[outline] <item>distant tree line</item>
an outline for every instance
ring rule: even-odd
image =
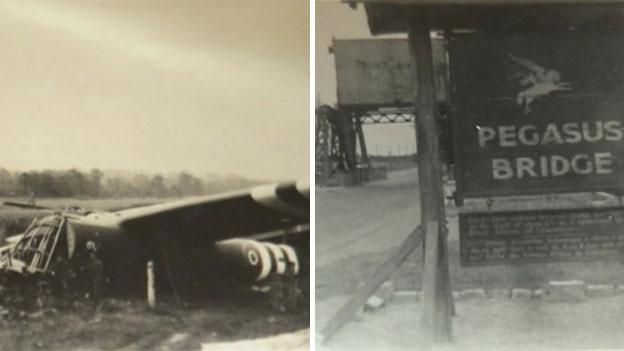
[[[176,175],[147,174],[143,173],[118,175],[108,174],[98,169],[93,169],[87,173],[75,169],[20,172],[14,172],[0,168],[0,196],[7,197],[17,196],[56,197],[176,197],[217,193],[256,185],[261,182],[240,176],[234,175],[219,176],[215,175],[199,178],[187,172],[181,172]]]

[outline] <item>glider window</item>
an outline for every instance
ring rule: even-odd
[[[18,242],[11,258],[22,262],[24,266],[28,271],[35,272],[42,272],[46,270],[50,263],[51,257],[60,235],[65,226],[65,219],[58,216],[49,216],[39,220],[35,219],[28,228],[23,238]]]

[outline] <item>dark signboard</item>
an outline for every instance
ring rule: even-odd
[[[467,197],[480,197],[561,192],[616,190],[624,188],[624,31],[607,30],[597,31],[548,31],[515,33],[505,31],[458,34],[449,37],[449,48],[451,79],[451,112],[454,124],[455,158],[458,170],[458,194]]]
[[[479,265],[548,262],[621,256],[620,250],[624,248],[624,206],[594,209],[568,209],[497,212],[465,213],[459,215],[460,245],[460,260],[462,266],[475,266]]]

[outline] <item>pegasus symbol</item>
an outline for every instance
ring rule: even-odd
[[[516,101],[518,105],[524,105],[524,110],[525,116],[531,112],[530,104],[537,98],[548,95],[552,92],[557,91],[568,91],[572,89],[570,83],[565,82],[561,82],[561,73],[555,70],[548,70],[529,60],[518,57],[508,53],[509,57],[516,63],[529,70],[529,73],[523,74],[518,74],[520,85],[527,88],[517,95]]]

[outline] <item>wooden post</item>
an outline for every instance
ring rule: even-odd
[[[147,298],[148,306],[150,309],[154,309],[156,304],[155,287],[154,270],[154,266],[153,261],[148,261],[147,264]]]
[[[425,252],[430,251],[430,247],[436,250],[435,260],[436,264],[432,268],[432,262],[425,261],[425,276],[431,273],[435,276],[433,287],[423,287],[424,301],[433,301],[432,314],[424,314],[422,323],[426,334],[430,336],[433,341],[450,341],[452,337],[452,296],[448,263],[448,256],[447,235],[442,178],[442,167],[439,146],[438,128],[436,118],[436,104],[434,76],[433,57],[428,19],[426,13],[411,17],[409,23],[409,40],[412,59],[416,68],[415,85],[417,90],[415,107],[416,121],[416,133],[418,149],[418,162],[421,216],[421,222],[425,227],[431,222],[436,222],[440,228],[425,239]]]
[[[438,273],[437,265],[439,252],[439,240],[437,240],[439,235],[439,224],[436,222],[428,222],[425,227],[425,233],[424,242],[427,243],[424,253],[424,263],[426,268],[423,272],[422,284],[423,298],[423,303],[422,307],[423,313],[423,318],[422,322],[425,329],[431,329],[434,327],[434,323],[436,316],[436,292]]]

